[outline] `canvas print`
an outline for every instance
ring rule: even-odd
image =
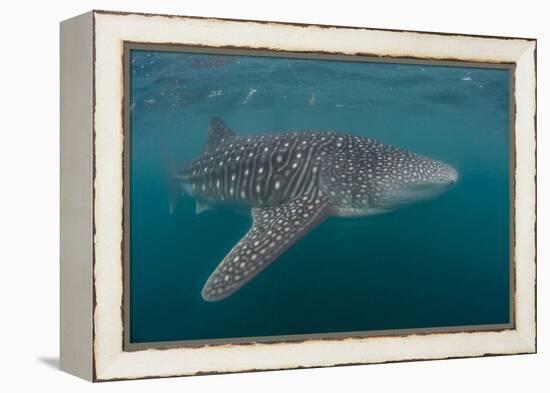
[[[281,341],[314,337],[321,338],[509,328],[513,320],[511,238],[511,109],[512,70],[508,66],[286,54],[251,53],[137,45],[126,49],[126,81],[125,168],[129,186],[125,202],[127,337],[128,345],[154,346],[216,342]]]

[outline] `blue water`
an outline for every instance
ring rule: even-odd
[[[210,55],[163,51],[131,50],[131,95],[130,274],[131,342],[147,342],[377,330],[509,323],[510,318],[509,185],[509,70],[499,69],[377,63],[248,56]],[[196,216],[194,199],[183,197],[174,215],[169,215],[165,170],[166,156],[173,156],[180,164],[199,155],[205,143],[209,118],[218,115],[239,135],[296,130],[334,130],[366,136],[449,163],[461,174],[457,186],[436,200],[385,215],[356,219],[329,219],[296,244],[246,286],[224,301],[209,303],[201,299],[201,289],[211,272],[249,228],[251,218],[228,211],[209,211]]]

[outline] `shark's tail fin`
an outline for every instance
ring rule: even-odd
[[[169,213],[172,214],[175,212],[180,195],[179,186],[176,178],[178,169],[177,165],[175,161],[171,156],[165,148],[164,150],[163,159],[164,163],[166,187],[167,187],[168,201]]]

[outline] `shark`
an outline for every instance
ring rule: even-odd
[[[212,208],[225,207],[251,212],[252,225],[242,239],[232,248],[206,281],[201,293],[203,299],[210,302],[222,300],[233,294],[265,269],[301,238],[330,217],[363,217],[385,213],[438,197],[455,185],[459,177],[458,172],[449,164],[361,136],[333,131],[293,131],[239,136],[218,117],[213,117],[209,124],[206,146],[199,157],[185,163],[169,175],[173,185],[170,200],[170,213],[174,210],[177,200],[184,194],[196,199],[196,214]]]

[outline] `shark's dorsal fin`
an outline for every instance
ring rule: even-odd
[[[229,140],[235,137],[235,133],[218,117],[216,116],[211,118],[209,126],[206,146],[204,150],[205,153],[211,153],[215,151],[217,147],[218,147]]]
[[[280,205],[252,209],[253,223],[249,231],[228,254],[208,279],[202,291],[202,298],[208,301],[215,301],[223,299],[235,292],[268,266],[272,262],[298,240],[319,224],[331,214],[330,200],[316,191],[310,195],[299,197],[288,201]]]

